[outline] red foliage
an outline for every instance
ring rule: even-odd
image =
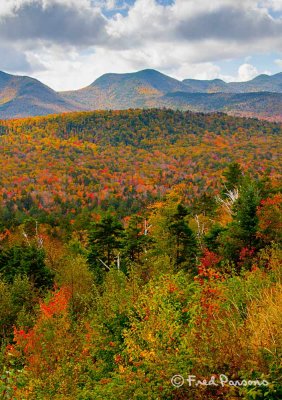
[[[0,165],[0,178],[2,182],[0,189],[0,201],[4,206],[13,200],[15,208],[22,207],[27,214],[31,204],[47,213],[62,214],[67,220],[74,219],[86,207],[91,213],[95,208],[113,206],[124,201],[136,208],[136,204],[140,204],[140,209],[152,199],[159,200],[174,186],[183,185],[183,192],[188,203],[201,193],[210,192],[218,193],[219,187],[219,178],[232,156],[247,169],[259,171],[263,171],[271,167],[271,179],[275,181],[279,179],[279,135],[272,130],[278,126],[264,122],[249,122],[224,115],[220,116],[189,114],[174,113],[167,110],[129,110],[129,111],[74,113],[63,115],[2,121],[0,127],[6,134],[0,136],[0,149],[4,149],[1,154]],[[249,147],[250,137],[252,141],[252,148]]]
[[[42,303],[40,304],[40,308],[42,312],[42,316],[49,317],[49,318],[54,316],[55,314],[59,314],[66,310],[68,306],[71,295],[71,290],[67,287],[63,287],[58,291],[56,292],[48,303]]]
[[[34,327],[27,332],[21,329],[14,328],[14,345],[8,345],[6,349],[10,354],[17,356],[22,352],[26,356],[27,356],[30,364],[35,364],[34,357],[39,357],[39,355],[42,350],[42,345],[44,342],[43,337],[44,333],[41,330],[42,322],[47,319],[51,319],[66,312],[69,302],[71,294],[69,287],[63,287],[55,292],[51,298],[47,303],[40,303],[40,309],[41,313]]]
[[[198,274],[195,278],[195,280],[199,281],[200,284],[203,284],[205,280],[211,281],[220,278],[220,274],[218,270],[216,269],[219,263],[222,259],[222,257],[213,252],[208,250],[209,249],[205,249],[203,255],[200,260],[200,264],[198,267]]]
[[[259,219],[259,230],[257,236],[270,243],[273,240],[278,240],[281,238],[282,224],[281,212],[282,198],[282,194],[278,193],[273,196],[263,200],[262,201],[259,208],[258,207],[257,215]]]
[[[213,252],[208,250],[209,249],[205,249],[202,258],[200,259],[201,263],[201,265],[199,268],[201,267],[204,268],[214,267],[221,261],[222,257]]]
[[[239,258],[242,262],[243,261],[247,258],[253,257],[255,250],[254,248],[243,247],[240,252]]]

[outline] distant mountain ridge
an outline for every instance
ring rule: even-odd
[[[236,115],[240,115],[282,121],[282,72],[271,76],[265,75],[260,75],[250,81],[244,82],[233,82],[227,83],[220,79],[204,80],[187,79],[180,81],[152,69],[147,69],[137,72],[121,74],[112,73],[104,74],[87,87],[77,90],[61,92],[56,92],[36,79],[25,77],[15,76],[0,72],[0,119],[17,118],[21,117],[73,111],[105,109],[152,108],[161,107],[205,112],[218,111]]]
[[[282,121],[282,93],[259,92],[243,93],[191,93],[175,92],[175,93],[166,94],[164,103],[169,105],[170,104],[179,109],[184,110],[188,109],[193,111],[212,112],[223,112],[234,116],[257,117],[270,120]]]
[[[134,73],[118,74],[106,74],[101,76],[92,83],[88,87],[73,91],[61,92],[65,99],[76,102],[89,109],[121,109],[150,107],[150,103],[155,103],[151,106],[157,105],[157,99],[166,94],[181,91],[185,92],[187,88],[184,83],[154,70],[149,69]]]
[[[282,93],[282,73],[278,73],[271,76],[265,74],[259,75],[253,79],[249,81],[243,82],[231,82],[227,83],[220,79],[208,80],[203,81],[191,79],[186,79],[181,81],[188,86],[190,92],[196,92],[213,93],[217,92],[230,93],[238,93],[261,92],[271,92]]]
[[[132,84],[140,86],[145,85],[149,85],[157,90],[161,92],[170,92],[185,89],[185,85],[181,82],[174,78],[172,78],[157,71],[152,69],[148,69],[140,71],[134,73],[116,74],[106,74],[95,80],[90,86],[94,87],[98,87],[105,88],[109,85],[123,81],[128,84]]]
[[[69,101],[53,90],[36,79],[25,76],[14,76],[0,71],[0,118],[6,119],[10,118],[41,115],[72,111],[79,109],[79,105],[74,105]]]

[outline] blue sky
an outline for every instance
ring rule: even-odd
[[[148,68],[153,68],[179,79],[191,78],[202,79],[220,78],[229,81],[239,81],[251,79],[261,73],[273,74],[282,71],[282,0],[103,0],[11,0],[0,3],[0,69],[8,73],[29,75],[39,79],[56,90],[64,90],[80,88],[89,84],[104,73],[110,72],[123,73]]]

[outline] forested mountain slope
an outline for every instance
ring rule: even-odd
[[[251,80],[244,82],[231,82],[227,83],[222,80],[218,79],[210,80],[204,80],[186,79],[182,82],[185,83],[191,92],[197,92],[214,93],[218,92],[227,93],[239,93],[262,92],[271,92],[282,93],[282,74],[281,72],[271,76],[264,74],[259,75]]]
[[[56,92],[37,80],[27,77],[15,76],[0,72],[0,119],[20,118],[27,116],[46,115],[58,112],[89,110],[100,110],[111,109],[116,110],[136,108],[167,108],[188,110],[202,112],[226,112],[233,115],[256,117],[267,120],[282,121],[282,104],[281,73],[272,76],[261,75],[248,82],[235,82],[227,83],[218,79],[209,81],[199,80],[184,80],[183,82],[151,69],[123,74],[110,73],[101,76],[88,86],[81,89],[62,92]]]
[[[6,206],[1,212],[8,213],[17,208],[19,216],[23,213],[52,213],[52,218],[63,213],[63,217],[69,222],[83,211],[111,207],[125,214],[129,210],[138,210],[141,206],[161,197],[175,184],[185,184],[188,198],[192,199],[196,195],[217,191],[218,179],[226,165],[235,159],[248,169],[261,173],[267,170],[274,181],[278,179],[278,174],[281,169],[279,154],[281,139],[281,125],[257,120],[232,117],[222,114],[206,114],[166,110],[153,109],[147,110],[112,111],[75,113],[0,122],[0,147],[3,152],[0,162],[1,201]]]
[[[282,121],[282,93],[271,93],[267,92],[247,93],[191,93],[176,92],[174,93],[169,93],[163,97],[164,105],[180,109],[188,109],[196,111],[209,112],[225,112],[231,115],[254,117],[276,121]]]
[[[86,109],[118,109],[164,107],[204,112],[227,112],[232,115],[248,116],[280,121],[282,120],[282,73],[271,76],[261,75],[249,82],[226,83],[219,79],[210,81],[192,80],[185,80],[181,82],[155,70],[145,70],[134,73],[122,74],[106,74],[96,80],[88,87],[75,91],[63,92],[62,94],[65,98],[79,104]]]
[[[155,109],[138,110],[82,112],[12,120],[0,121],[0,398],[15,399],[176,400],[281,400],[282,318],[281,231],[281,124],[219,114],[208,114]]]
[[[35,79],[25,76],[14,76],[0,71],[0,118],[11,118],[51,114],[57,112],[65,112],[80,109],[79,105],[75,105],[62,97],[61,95],[39,81]]]

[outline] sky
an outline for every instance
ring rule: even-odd
[[[153,68],[178,79],[209,79],[220,78],[226,81],[246,81],[262,73],[274,74],[282,71],[282,0],[0,0],[0,70],[13,74],[26,75],[36,78],[56,90],[68,90],[81,88],[88,85],[104,73],[113,72],[117,73],[132,72],[148,68]]]

